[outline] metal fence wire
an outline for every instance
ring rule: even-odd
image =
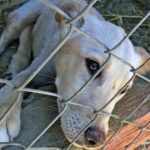
[[[84,107],[91,107],[86,105],[78,103],[73,102],[72,100],[84,90],[92,81],[102,70],[106,65],[109,61],[111,57],[115,57],[118,61],[120,61],[130,67],[133,74],[132,76],[124,86],[110,99],[108,103],[98,110],[95,111],[94,107],[93,109],[95,114],[95,118],[85,127],[84,128],[72,141],[68,147],[65,149],[69,150],[73,144],[78,138],[97,118],[98,114],[103,114],[108,115],[115,118],[120,119],[121,123],[120,127],[117,130],[111,137],[104,145],[101,149],[104,149],[106,146],[111,140],[118,132],[123,126],[125,122],[126,123],[131,124],[139,128],[141,132],[140,131],[139,135],[125,148],[128,149],[142,133],[143,131],[147,131],[150,132],[150,129],[147,129],[147,127],[150,123],[150,121],[143,127],[135,123],[128,121],[128,120],[135,112],[137,110],[146,102],[147,102],[150,97],[150,93],[139,105],[139,106],[134,109],[130,114],[123,119],[121,119],[116,115],[105,113],[104,114],[103,109],[113,101],[116,97],[118,95],[123,91],[132,80],[137,76],[141,78],[150,83],[150,79],[136,72],[150,61],[149,57],[142,65],[137,68],[135,68],[129,63],[112,53],[112,51],[114,51],[128,38],[129,38],[150,15],[150,10],[139,22],[114,48],[110,49],[100,41],[99,41],[93,37],[90,36],[86,33],[75,27],[74,24],[77,21],[99,0],[92,0],[75,18],[71,18],[63,11],[59,8],[55,6],[49,1],[44,0],[40,0],[41,2],[51,9],[55,10],[58,13],[62,15],[68,19],[66,20],[68,20],[66,24],[70,27],[69,31],[60,43],[56,46],[54,51],[47,58],[38,68],[38,69],[34,71],[30,77],[25,80],[23,84],[15,89],[13,89],[17,91],[17,97],[2,116],[0,119],[0,123],[8,116],[10,112],[16,104],[18,100],[20,100],[21,93],[24,92],[36,93],[46,95],[57,97],[64,106],[59,113],[43,131],[27,146],[25,146],[20,143],[0,143],[0,145],[4,145],[9,146],[9,145],[19,147],[26,150],[33,148],[33,146],[47,131],[61,116],[65,111],[68,104],[81,106]],[[99,69],[77,92],[68,99],[63,99],[62,96],[56,93],[49,92],[35,89],[26,88],[26,86],[41,70],[48,62],[60,49],[70,37],[73,31],[74,31],[78,32],[91,40],[97,44],[101,45],[105,48],[105,52],[108,56],[106,60],[101,66]],[[4,83],[10,85],[10,81],[4,79],[0,79],[0,83]]]

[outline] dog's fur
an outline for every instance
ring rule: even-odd
[[[18,51],[12,58],[12,60],[8,68],[7,73],[12,73],[12,77],[11,84],[14,86],[8,85],[4,86],[0,91],[0,113],[3,114],[6,110],[11,102],[18,96],[17,91],[12,90],[15,87],[19,87],[38,67],[48,56],[69,30],[67,26],[65,25],[66,19],[41,3],[37,0],[30,0],[30,1],[10,14],[8,20],[6,28],[2,34],[0,40],[0,53],[2,54],[5,49],[10,42],[19,37],[20,41]],[[82,35],[80,33],[74,32],[71,37],[63,46],[57,54],[42,70],[33,81],[34,85],[39,85],[48,81],[46,76],[56,76],[56,84],[58,92],[61,95],[66,99],[70,98],[78,89],[82,87],[91,76],[86,65],[85,60],[88,59],[96,61],[101,65],[107,59],[108,55],[104,53],[105,49]],[[131,77],[133,73],[129,71],[131,68],[116,59],[117,58],[112,57],[109,62],[98,77],[96,77],[88,87],[72,101],[89,105],[98,110],[108,102],[117,92]],[[76,27],[105,44],[111,49],[126,35],[122,28],[115,25],[104,20],[96,10],[92,8],[79,20],[75,24]],[[68,140],[70,141],[94,118],[93,109],[68,104],[65,112],[61,117],[61,126]],[[77,146],[86,148],[97,147],[104,142],[108,129],[109,116],[105,115],[98,115],[98,117],[91,126],[93,132],[87,134],[89,139],[95,136],[95,144],[93,145],[88,141],[83,133],[74,144]],[[11,112],[0,125],[0,142],[7,142],[18,135],[20,128],[20,100],[11,111]],[[149,56],[142,48],[134,47],[128,38],[120,47],[116,49],[113,53],[131,64],[136,68],[142,64]],[[62,9],[72,18],[76,16],[85,6],[86,2],[79,0],[51,0],[50,2]],[[113,102],[108,105],[103,111],[109,113],[111,113],[117,101],[123,97],[125,93],[123,93],[116,97]],[[147,67],[143,67],[138,73],[144,73],[149,70],[150,63]],[[34,59],[30,65],[31,57],[32,52]],[[58,100],[59,110],[63,107]],[[133,80],[128,86],[129,89],[132,86]]]

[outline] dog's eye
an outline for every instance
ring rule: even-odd
[[[87,59],[86,60],[86,64],[89,71],[92,75],[99,69],[99,65],[95,60]]]

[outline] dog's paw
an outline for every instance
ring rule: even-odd
[[[19,134],[20,128],[20,112],[21,108],[22,94],[15,91],[14,92],[14,87],[10,85],[6,85],[0,89],[0,142],[12,142],[13,138],[17,136]],[[4,146],[5,145],[0,145],[0,148]]]
[[[0,121],[0,143],[2,142],[6,143],[4,142],[13,142],[13,139],[19,134],[20,128],[20,111],[21,109],[20,104],[22,103],[18,102],[17,103],[13,109],[9,112],[8,116],[4,117],[5,118]],[[0,119],[6,111],[10,105],[12,103],[7,103],[1,106],[0,107]],[[0,144],[0,150],[3,147],[5,146]]]

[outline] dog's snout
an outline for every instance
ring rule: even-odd
[[[105,133],[97,128],[95,127],[89,127],[85,132],[85,138],[87,147],[97,147],[104,143],[105,139]]]

